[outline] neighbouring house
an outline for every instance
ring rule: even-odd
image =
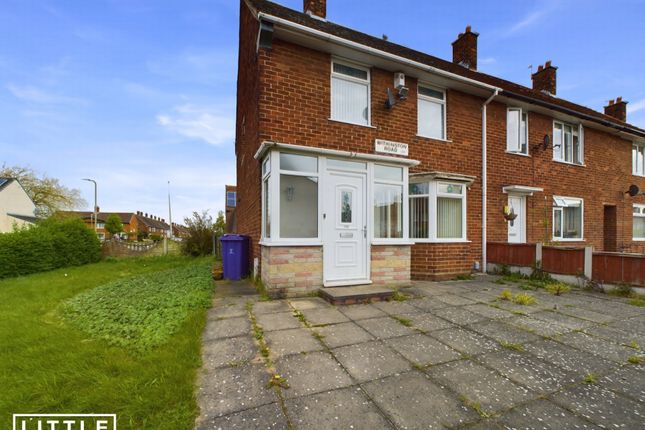
[[[237,187],[233,185],[225,185],[225,195],[226,199],[225,204],[225,211],[226,233],[236,233],[237,231],[236,209],[237,205]]]
[[[166,223],[164,219],[154,215],[137,211],[132,218],[131,223],[137,233],[142,233],[150,237],[156,236],[163,237],[167,237],[170,231],[170,226]]]
[[[5,233],[12,232],[17,226],[18,228],[35,223],[37,219],[35,215],[36,207],[34,203],[18,180],[14,178],[0,178],[0,233]]]
[[[172,223],[173,233],[173,237],[178,239],[182,239],[187,238],[190,234],[188,229],[184,226],[176,223]]]
[[[626,102],[621,97],[609,103],[602,113],[557,97],[556,67],[549,60],[532,74],[531,88],[477,71],[477,34],[469,27],[454,40],[451,62],[332,23],[326,16],[326,0],[304,0],[302,13],[265,0],[241,0],[236,132],[238,233],[250,236],[250,260],[257,260],[262,280],[269,290],[280,290],[293,295],[304,294],[320,287],[366,284],[403,285],[414,279],[443,279],[487,268],[486,242],[548,242],[561,246],[584,245],[607,251],[645,252],[645,196],[626,190],[645,189],[645,130],[627,123]]]
[[[130,240],[136,240],[141,237],[149,238],[153,236],[166,237],[171,227],[161,218],[144,212],[138,211],[136,212],[98,212],[97,217],[96,230],[98,237],[102,240],[109,239],[110,235],[105,228],[105,223],[110,215],[115,214],[119,217],[123,225],[123,232],[119,234],[119,238]],[[94,229],[94,213],[90,211],[62,211],[61,213],[65,215],[78,216],[85,222],[88,227]]]

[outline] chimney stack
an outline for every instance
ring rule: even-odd
[[[608,105],[604,107],[604,114],[610,116],[622,122],[627,122],[627,117],[626,106],[628,102],[627,101],[623,101],[622,97],[618,97],[614,102],[614,100],[610,100]]]
[[[313,17],[317,17],[322,19],[326,19],[326,0],[303,0],[303,12]]]
[[[452,44],[453,50],[453,63],[457,64],[472,70],[477,70],[477,41],[479,34],[471,30],[471,26],[468,25],[464,33],[460,33],[457,38]]]
[[[548,60],[543,67],[541,64],[538,68],[537,72],[533,73],[531,77],[533,85],[533,89],[536,90],[547,93],[550,95],[555,96],[556,94],[556,75],[557,67],[551,65],[551,60]]]

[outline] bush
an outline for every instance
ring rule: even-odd
[[[213,250],[213,245],[214,227],[212,218],[206,210],[201,213],[194,212],[191,218],[185,218],[184,222],[187,227],[188,232],[188,236],[184,238],[181,244],[183,254],[193,256],[203,256],[212,254]]]
[[[61,219],[51,218],[37,224],[37,225],[10,233],[0,234],[0,279],[10,277],[45,271],[68,266],[76,266],[98,261],[101,257],[101,247],[100,242],[95,233],[91,230],[79,219]]]
[[[160,242],[162,240],[162,236],[158,234],[152,234],[150,237],[151,240],[155,242]]]

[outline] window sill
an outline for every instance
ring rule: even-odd
[[[559,163],[576,167],[586,167],[586,165],[584,164],[578,164],[571,162],[560,160],[553,158],[552,161]]]
[[[632,241],[637,242],[645,242],[645,238],[633,238]]]
[[[362,124],[346,121],[330,118],[328,118],[328,121],[347,125],[358,126],[368,128],[375,129],[378,128],[369,124]]]
[[[372,240],[371,245],[381,246],[394,245],[412,245],[415,243],[410,240],[400,239],[376,239]]]
[[[579,239],[575,238],[571,239],[565,238],[560,239],[558,238],[552,238],[553,242],[586,242],[586,239],[581,238]]]
[[[531,158],[531,155],[527,153],[527,154],[519,152],[511,151],[506,150],[505,152],[508,154],[521,156],[529,158]]]
[[[411,239],[416,243],[436,243],[440,244],[461,243],[471,243],[472,241],[465,239]]]
[[[417,133],[416,137],[431,140],[446,143],[453,143],[453,141],[449,139],[445,139],[441,138],[431,137],[418,134]]]
[[[633,173],[632,172],[632,176],[633,176],[641,178],[645,178],[645,174]],[[644,238],[643,240],[645,240]]]
[[[277,247],[300,246],[323,246],[322,241],[318,240],[309,241],[305,240],[293,240],[271,241],[267,241],[263,240],[259,242],[259,245],[267,247]]]

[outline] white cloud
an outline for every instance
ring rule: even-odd
[[[639,111],[645,109],[645,98],[640,100],[632,103],[628,103],[627,108],[629,114],[634,113]]]
[[[234,105],[223,107],[203,106],[199,106],[191,104],[185,104],[174,108],[172,113],[168,114],[161,114],[157,116],[157,122],[162,126],[171,131],[192,139],[202,140],[213,145],[222,145],[230,142],[234,139],[235,133],[235,116]]]
[[[478,63],[481,65],[490,65],[495,63],[498,61],[493,57],[485,57],[487,58],[482,58],[478,60]]]
[[[33,86],[27,85],[8,84],[7,89],[17,98],[23,101],[28,102],[42,104],[78,104],[87,105],[87,101],[79,98],[66,96],[55,94]]]
[[[539,3],[541,8],[530,12],[513,25],[505,32],[505,36],[510,36],[525,29],[529,28],[540,22],[545,17],[554,11],[558,7],[558,3],[554,1],[547,1]]]
[[[148,60],[146,64],[149,71],[154,74],[176,82],[184,82],[215,86],[230,85],[234,88],[237,65],[237,50],[230,48],[226,49],[222,48],[218,50],[191,49],[175,55],[156,58]]]

